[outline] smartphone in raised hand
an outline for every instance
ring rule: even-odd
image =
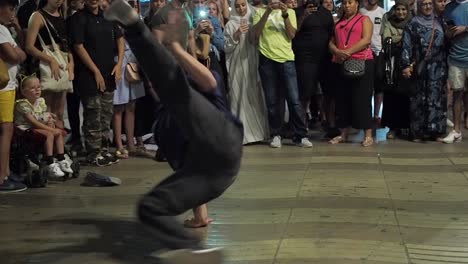
[[[243,26],[248,25],[248,23],[247,19],[243,18],[240,20],[240,25]]]

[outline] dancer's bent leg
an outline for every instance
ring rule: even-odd
[[[162,102],[166,104],[171,114],[177,121],[181,130],[190,141],[184,167],[162,182],[143,198],[139,207],[139,215],[141,220],[153,227],[161,240],[171,249],[198,247],[198,241],[185,232],[172,216],[182,213],[187,210],[205,203],[220,196],[232,183],[239,171],[242,147],[242,128],[224,113],[220,111],[203,96],[189,86],[182,69],[164,47],[155,41],[143,22],[139,21],[135,24],[126,27],[126,38],[140,65],[152,83]]]

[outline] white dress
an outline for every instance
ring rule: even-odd
[[[233,12],[229,21],[226,25],[224,33],[225,37],[225,42],[226,64],[229,78],[230,96],[230,109],[235,116],[239,110],[239,119],[243,122],[244,128],[244,144],[261,141],[269,138],[269,132],[267,112],[265,100],[258,73],[258,48],[250,42],[248,38],[249,33],[243,34],[238,42],[233,39],[234,34],[240,26],[240,16],[235,16]],[[250,22],[252,17],[249,6],[249,11],[244,17]]]
[[[143,82],[134,83],[130,83],[126,80],[125,76],[126,70],[126,65],[131,62],[137,62],[135,57],[127,43],[125,43],[125,49],[122,67],[122,77],[120,81],[116,85],[116,89],[114,93],[114,97],[113,104],[116,105],[121,105],[126,104],[141,97],[145,96],[145,91]]]

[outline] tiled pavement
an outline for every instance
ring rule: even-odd
[[[215,221],[209,228],[196,231],[198,235],[205,237],[208,245],[226,247],[227,264],[359,264],[422,263],[426,264],[457,263],[468,263],[468,143],[449,145],[435,143],[419,144],[401,141],[391,141],[363,149],[357,144],[328,145],[323,142],[316,143],[313,149],[303,149],[287,145],[280,149],[271,149],[264,145],[245,146],[243,166],[237,181],[222,197],[210,205],[210,212]],[[148,255],[159,248],[156,239],[135,221],[135,204],[138,197],[171,172],[166,164],[140,159],[128,159],[115,166],[95,171],[122,178],[123,186],[110,188],[92,188],[79,186],[81,179],[52,184],[48,188],[30,190],[23,193],[0,196],[0,263],[45,263],[49,264],[116,263],[159,263]]]

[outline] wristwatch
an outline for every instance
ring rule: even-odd
[[[282,17],[283,19],[287,19],[289,16],[289,14],[287,13],[283,14],[282,13]]]

